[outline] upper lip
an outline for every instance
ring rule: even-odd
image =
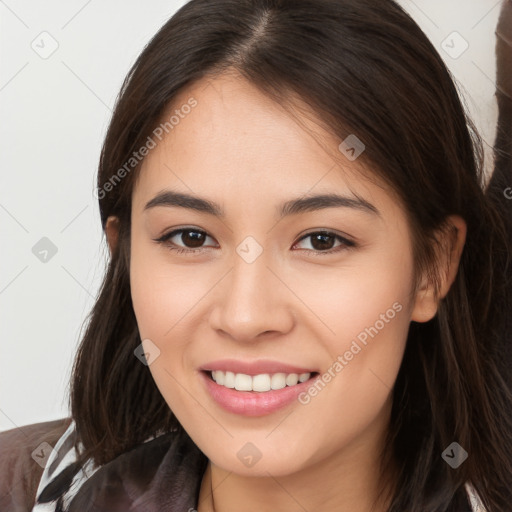
[[[301,367],[282,362],[269,360],[264,360],[246,361],[231,359],[223,359],[210,362],[202,365],[200,369],[204,371],[211,371],[220,370],[225,372],[230,371],[234,373],[241,373],[252,376],[262,374],[286,373],[288,374],[295,373],[299,374],[306,373],[313,373],[314,370]]]

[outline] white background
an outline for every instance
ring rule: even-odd
[[[68,415],[68,386],[73,358],[86,317],[93,305],[108,258],[108,250],[102,233],[97,200],[93,196],[99,153],[117,93],[128,70],[144,46],[163,24],[184,2],[156,0],[148,1],[93,0],[45,1],[0,0],[0,159],[0,235],[1,239],[0,288],[0,431],[35,422],[57,419]],[[496,121],[494,35],[501,2],[493,0],[401,0],[402,4],[428,35],[462,86],[468,106],[487,144],[492,145]],[[470,46],[458,59],[451,58],[442,47],[442,42],[456,30]],[[48,237],[57,248],[57,253],[44,264],[33,254],[32,248],[43,237]],[[30,45],[51,48],[51,37],[58,43],[58,49],[45,60]],[[449,43],[459,49],[459,42]],[[52,36],[39,36],[46,31]]]

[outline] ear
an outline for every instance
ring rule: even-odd
[[[418,322],[426,322],[432,319],[436,315],[440,300],[446,296],[456,277],[462,253],[466,238],[467,228],[466,222],[459,216],[454,215],[447,218],[447,223],[449,228],[438,233],[440,244],[440,249],[437,253],[437,264],[439,285],[438,294],[436,295],[434,283],[428,281],[427,276],[423,276],[419,288],[416,293],[414,305],[411,320]]]
[[[119,230],[119,218],[115,216],[108,216],[105,227],[105,231],[111,255],[114,251],[117,245],[118,236]]]

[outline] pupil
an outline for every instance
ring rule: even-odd
[[[202,244],[204,240],[203,239],[204,235],[201,233],[190,231],[185,231],[182,235],[182,241],[187,245],[190,247],[200,247]],[[190,233],[195,233],[196,236],[190,236],[189,237]]]
[[[328,249],[332,248],[333,244],[333,237],[329,235],[317,234],[312,237],[312,244],[315,249]],[[320,241],[320,246],[317,246],[316,241]],[[326,239],[330,239],[330,243],[325,241]]]

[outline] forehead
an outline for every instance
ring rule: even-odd
[[[168,124],[160,139],[153,137],[157,145],[145,157],[133,194],[133,207],[140,210],[148,199],[166,187],[218,198],[232,195],[248,204],[261,202],[281,192],[287,197],[313,193],[329,193],[335,189],[346,193],[353,191],[379,202],[379,196],[385,192],[381,183],[376,186],[375,179],[368,180],[362,165],[345,157],[338,149],[339,140],[321,126],[315,115],[306,109],[294,110],[295,116],[239,75],[227,74],[212,78],[205,78],[182,90],[174,99],[160,122]]]

